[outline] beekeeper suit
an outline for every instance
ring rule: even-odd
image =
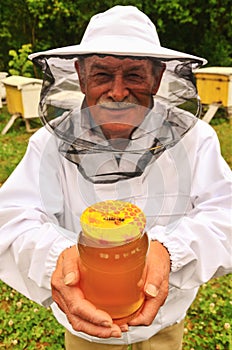
[[[55,316],[72,336],[98,344],[122,345],[144,342],[171,326],[182,323],[188,309],[196,296],[199,286],[214,277],[231,272],[231,172],[220,153],[219,141],[214,131],[209,125],[198,119],[200,112],[200,104],[195,85],[192,70],[206,63],[205,59],[161,47],[155,27],[148,17],[133,6],[116,6],[111,9],[92,18],[80,44],[32,54],[30,58],[43,70],[44,80],[40,104],[40,116],[45,125],[31,137],[26,154],[13,173],[1,188],[0,195],[0,267],[0,276],[2,280],[31,299],[45,306],[51,305]],[[56,268],[57,259],[64,250],[76,244],[81,229],[79,219],[84,209],[90,205],[108,199],[115,199],[133,202],[143,210],[147,219],[146,231],[151,242],[159,242],[168,251],[170,258],[169,288],[167,298],[150,325],[131,325],[117,337],[99,337],[74,328],[67,314],[52,300],[51,287],[51,277]],[[123,147],[110,141],[105,135],[101,125],[97,125],[93,117],[96,107],[88,105],[88,90],[85,94],[77,76],[76,62],[92,55],[102,58],[110,56],[122,60],[127,57],[139,60],[145,58],[163,68],[162,79],[149,107],[143,106],[145,118],[135,126],[129,140]]]

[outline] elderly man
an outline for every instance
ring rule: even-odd
[[[40,105],[41,117],[46,126],[33,135],[24,159],[1,189],[1,278],[7,283],[34,300],[46,306],[51,305],[55,317],[66,329],[66,349],[127,349],[127,344],[132,344],[132,349],[180,350],[182,341],[184,316],[195,297],[200,285],[214,277],[231,272],[231,246],[229,240],[231,217],[230,199],[231,189],[231,171],[220,155],[218,139],[211,127],[197,119],[199,102],[191,69],[206,63],[204,59],[161,47],[155,28],[147,16],[133,6],[117,6],[92,18],[80,44],[33,54],[31,58],[44,71],[44,81]],[[142,284],[145,300],[142,310],[134,319],[120,326],[113,321],[111,316],[88,301],[80,288],[79,258],[76,248],[80,227],[80,215],[87,206],[106,199],[130,200],[143,210],[147,219],[146,231],[150,242]],[[83,102],[78,99],[80,86]],[[20,186],[23,178],[26,185],[24,189]]]

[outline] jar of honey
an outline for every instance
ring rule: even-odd
[[[136,316],[143,306],[145,295],[139,283],[144,269],[148,245],[148,239],[146,233],[144,232],[146,221],[144,213],[136,206],[128,202],[110,200],[97,203],[89,207],[82,213],[81,220],[82,231],[79,238],[78,247],[80,258],[80,286],[87,300],[93,303],[96,307],[109,313],[113,319],[115,323],[120,324],[126,323]]]

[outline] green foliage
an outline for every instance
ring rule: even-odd
[[[33,77],[33,64],[29,59],[28,61],[28,56],[32,51],[31,49],[32,45],[30,44],[25,44],[16,52],[15,50],[11,50],[10,49],[9,54],[12,58],[9,62],[9,73],[12,75],[19,75],[27,77]]]
[[[62,327],[58,325],[50,309],[46,309],[29,300],[14,290],[4,284],[5,283],[0,282],[1,305],[0,312],[1,327],[0,330],[0,347],[4,347],[4,349],[16,349],[20,350],[25,349],[30,350],[41,349],[60,350],[64,348],[64,331]]]
[[[0,18],[1,23],[0,40],[0,70],[6,70],[9,59],[8,53],[10,49],[19,50],[25,43],[31,43],[33,52],[63,46],[79,43],[90,17],[96,13],[101,12],[117,4],[126,5],[134,5],[146,13],[157,26],[162,45],[175,49],[208,58],[209,65],[226,66],[232,65],[232,21],[231,0],[220,1],[216,0],[210,0],[206,2],[199,0],[174,0],[170,1],[162,0],[107,0],[95,1],[93,6],[92,0],[52,0],[17,0],[4,0],[1,5]]]
[[[227,350],[231,350],[232,342],[231,334],[232,322],[231,324],[232,316],[232,300],[231,296],[232,284],[232,275],[227,275],[220,278],[214,279],[200,288],[198,295],[188,312],[185,322],[184,350],[202,350],[206,349]]]
[[[218,136],[220,141],[221,150],[223,157],[224,157],[231,168],[232,170],[232,144],[231,140],[232,130],[232,120],[224,119],[219,117],[220,123],[218,122],[219,123],[216,122],[217,118],[213,118],[211,122],[212,125],[217,133]]]
[[[172,48],[204,57],[208,60],[210,66],[230,66],[232,63],[232,49],[231,45],[232,35],[232,11],[227,10],[231,8],[231,0],[225,0],[222,2],[215,0],[210,0],[206,2],[195,0],[178,0],[172,1],[156,0],[152,5],[149,3],[146,9],[146,12],[157,26],[158,31],[163,45]]]
[[[25,132],[25,124],[21,118],[20,118],[15,121],[13,126],[6,135],[0,135],[0,187],[5,180],[6,180],[17,165],[23,156],[26,150],[27,145],[30,134]],[[7,111],[5,105],[0,111],[0,131],[3,129],[10,117],[9,113]]]

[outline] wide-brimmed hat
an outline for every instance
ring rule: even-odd
[[[116,6],[104,12],[94,15],[91,19],[87,27],[81,42],[79,45],[75,45],[34,53],[29,56],[30,59],[38,58],[40,56],[68,56],[75,55],[92,54],[96,53],[103,54],[155,57],[165,59],[188,59],[196,61],[202,64],[207,63],[206,59],[162,47],[160,43],[156,28],[148,16],[133,6]]]

